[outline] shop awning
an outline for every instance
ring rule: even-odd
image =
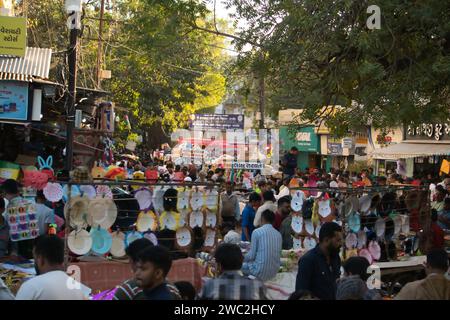
[[[450,143],[409,143],[404,142],[384,148],[376,149],[372,154],[373,159],[405,159],[419,157],[425,157],[437,155],[450,155]]]
[[[32,82],[34,77],[39,78],[48,79],[52,54],[52,49],[26,47],[25,57],[0,57],[0,80],[11,80]]]

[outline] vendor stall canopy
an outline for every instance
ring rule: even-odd
[[[372,155],[374,159],[406,159],[420,157],[427,157],[437,155],[450,155],[450,144],[438,143],[400,143],[384,148],[375,150]]]
[[[0,57],[0,80],[11,80],[32,82],[34,78],[48,79],[52,54],[52,49],[27,47],[26,50],[25,57],[21,58]]]

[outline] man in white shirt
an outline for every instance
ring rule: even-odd
[[[279,194],[275,196],[276,200],[280,200],[279,199],[284,197],[285,196],[289,196],[290,194],[289,184],[290,182],[290,178],[284,178],[283,180],[283,184],[280,188]]]
[[[63,267],[64,259],[64,241],[56,236],[52,235],[45,235],[36,239],[35,245],[33,249],[33,252],[37,276],[23,283],[16,296],[16,300],[87,300],[90,290],[66,274]]]
[[[258,208],[258,209],[255,215],[254,223],[253,223],[255,227],[256,228],[261,226],[261,213],[267,210],[273,211],[274,215],[278,208],[276,204],[276,200],[274,195],[272,191],[266,191],[262,194],[263,198],[264,204]]]

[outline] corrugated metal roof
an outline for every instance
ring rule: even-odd
[[[52,49],[27,47],[26,50],[25,57],[21,58],[15,57],[0,57],[0,80],[6,80],[31,81],[33,77],[48,79],[52,54]]]

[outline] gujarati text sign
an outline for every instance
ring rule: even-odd
[[[26,29],[27,25],[26,18],[16,17],[0,16],[0,55],[8,55],[13,56],[24,57],[25,55],[26,43]]]

